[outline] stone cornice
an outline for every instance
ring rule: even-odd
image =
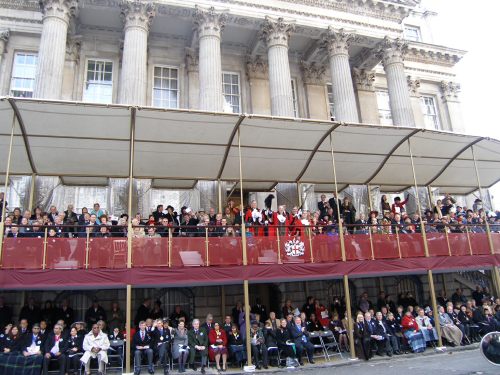
[[[452,67],[461,60],[466,53],[466,51],[435,45],[416,42],[409,42],[406,56],[406,60],[416,62],[439,65],[450,67]]]
[[[125,30],[130,27],[137,28],[142,28],[148,33],[154,18],[155,14],[155,7],[152,1],[128,0],[123,0],[121,7],[121,15]]]
[[[247,57],[246,68],[246,72],[249,79],[263,79],[268,80],[268,64],[259,54],[255,58]]]
[[[363,69],[353,68],[352,76],[355,84],[358,91],[375,91],[374,83],[376,75],[374,71],[368,70]]]
[[[303,76],[303,80],[305,84],[312,85],[325,85],[326,66],[313,62],[309,64],[301,60],[300,66]]]

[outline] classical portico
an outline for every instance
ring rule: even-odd
[[[76,16],[78,8],[78,0],[41,0],[40,5],[43,16],[43,20],[41,37],[38,55],[38,62],[36,70],[36,77],[33,96],[37,98],[52,99],[60,99],[62,87],[66,49],[66,45],[68,29],[71,19]]]

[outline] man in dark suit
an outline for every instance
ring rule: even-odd
[[[297,316],[294,319],[294,323],[289,326],[289,330],[291,338],[295,345],[297,353],[297,357],[300,365],[303,365],[302,356],[305,349],[310,363],[314,364],[313,356],[314,348],[313,344],[309,340],[309,332],[303,327],[301,318]]]
[[[44,347],[44,338],[40,334],[40,325],[37,323],[35,323],[32,328],[32,334],[30,335],[26,334],[23,339],[22,346],[22,354],[27,357],[28,356],[38,355],[42,356]]]
[[[65,354],[67,350],[68,346],[67,339],[63,338],[62,332],[63,328],[61,325],[57,324],[54,327],[53,332],[49,334],[45,342],[44,349],[43,371],[42,374],[47,375],[50,362],[53,359],[57,360],[60,375],[65,375],[65,368],[66,358]]]
[[[381,312],[376,312],[375,331],[375,337],[374,339],[376,343],[377,349],[377,355],[383,356],[384,350],[390,358],[393,354],[391,344],[389,338],[389,328],[386,323],[383,319],[383,316]]]
[[[214,325],[213,319],[213,315],[212,314],[208,314],[206,318],[206,322],[201,325],[201,329],[204,329],[207,335],[209,335],[211,330],[213,329]]]
[[[192,329],[188,331],[188,344],[190,348],[190,352],[189,363],[192,369],[196,371],[195,361],[195,357],[198,353],[201,357],[201,373],[205,375],[205,366],[207,358],[208,348],[208,335],[204,329],[200,327],[200,323],[199,319],[194,319],[192,323]]]
[[[94,299],[92,304],[86,312],[85,315],[85,320],[87,324],[88,327],[92,327],[93,324],[95,324],[100,320],[106,321],[106,313],[104,309],[100,306],[98,300]]]
[[[164,327],[164,323],[162,319],[157,319],[154,324],[154,331],[152,331],[154,336],[154,351],[163,366],[164,372],[165,375],[169,373],[169,345],[171,341],[171,337],[170,330]]]
[[[151,298],[146,298],[140,306],[137,311],[134,321],[136,327],[138,326],[139,322],[144,321],[146,321],[149,317],[150,319],[151,307],[151,302],[152,302]]]
[[[265,305],[262,304],[260,298],[257,298],[256,300],[256,304],[252,307],[251,312],[251,313],[260,315],[260,320],[261,322],[265,322],[268,318],[267,310],[266,309]]]
[[[134,351],[134,374],[139,375],[141,371],[141,367],[142,357],[145,355],[147,358],[148,366],[148,370],[149,374],[154,374],[153,363],[153,350],[151,347],[153,346],[154,342],[152,334],[146,331],[146,325],[145,321],[139,321],[139,330],[134,334],[132,343],[132,347]]]

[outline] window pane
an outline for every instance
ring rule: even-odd
[[[87,81],[84,89],[83,100],[85,101],[108,104],[112,102],[112,90],[113,92],[112,83],[113,78],[112,75],[112,62],[97,60],[89,60],[87,66]]]
[[[174,68],[160,67],[154,67],[153,92],[153,106],[165,108],[178,108],[178,83],[177,79],[178,75],[178,70]]]
[[[15,54],[14,60],[14,64],[12,72],[10,90],[10,95],[17,97],[32,97],[35,80],[37,59],[37,55],[33,53],[25,53],[21,52]]]

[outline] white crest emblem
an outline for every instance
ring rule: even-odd
[[[289,256],[293,257],[297,257],[301,256],[305,254],[305,247],[304,242],[300,241],[296,239],[292,239],[294,240],[290,240],[285,243],[285,247],[286,255]]]

